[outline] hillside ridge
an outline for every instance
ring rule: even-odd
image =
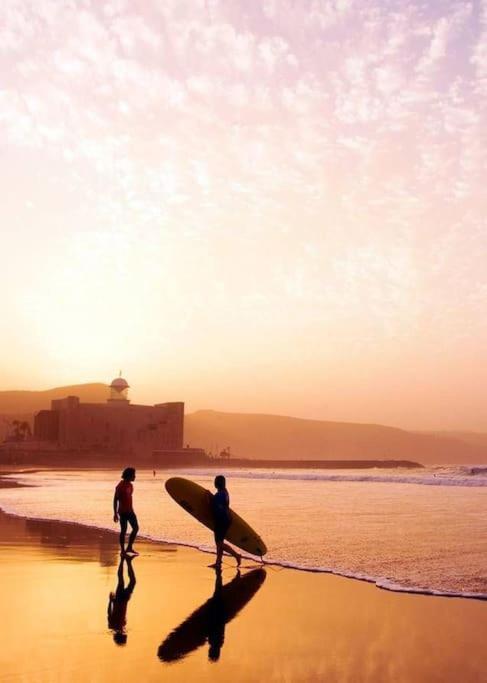
[[[245,413],[220,411],[212,409],[201,409],[185,415],[185,444],[204,448],[209,452],[216,453],[229,446],[234,457],[269,460],[357,460],[361,459],[382,460],[398,459],[419,461],[424,464],[443,463],[468,464],[487,463],[487,435],[464,432],[420,432],[376,423],[342,422],[264,413]],[[4,438],[10,422],[15,419],[33,421],[34,414],[39,410],[49,408],[51,400],[77,394],[85,402],[104,402],[108,394],[108,385],[101,383],[87,383],[34,391],[24,390],[0,391],[0,440]]]

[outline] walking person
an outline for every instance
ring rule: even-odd
[[[211,499],[211,505],[214,521],[214,534],[216,546],[216,561],[213,567],[217,569],[221,568],[223,553],[226,552],[236,558],[237,566],[241,565],[241,555],[225,542],[225,537],[231,524],[230,501],[228,492],[226,488],[226,481],[224,475],[219,475],[215,477],[214,484],[217,490],[215,494],[210,493]]]
[[[126,554],[134,555],[138,555],[138,552],[134,550],[133,545],[139,529],[137,517],[133,509],[133,504],[132,500],[133,492],[133,482],[136,477],[136,470],[132,467],[128,467],[123,471],[121,480],[116,487],[113,500],[114,522],[120,522],[120,544],[122,556]],[[125,540],[128,524],[130,524],[131,529],[127,546],[125,549]]]

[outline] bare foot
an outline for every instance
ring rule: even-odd
[[[127,554],[135,556],[137,556],[140,554],[137,551],[132,548],[127,548],[126,553]]]
[[[220,570],[221,568],[221,563],[216,562],[207,566],[210,568],[214,568],[212,569]]]

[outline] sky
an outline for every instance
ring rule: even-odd
[[[74,383],[112,380],[122,369],[136,402],[186,401],[188,411],[202,408],[387,424],[409,428],[487,430],[487,212],[485,186],[487,159],[487,1],[343,0],[3,0],[0,17],[0,389],[42,389]]]

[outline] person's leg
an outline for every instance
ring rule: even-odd
[[[221,549],[222,555],[224,551],[226,552],[235,558],[237,563],[237,566],[240,566],[241,562],[241,555],[234,550],[231,546],[225,543],[221,543]]]
[[[137,535],[139,529],[137,517],[136,517],[135,513],[132,513],[129,518],[129,520],[131,527],[131,531],[127,547],[127,552],[133,552],[133,544]]]
[[[124,562],[126,558],[122,557],[120,561],[117,573],[118,580],[117,587],[115,595],[119,594],[124,588],[124,579],[123,568]]]
[[[230,522],[228,521],[219,527],[217,532],[218,534],[217,540],[220,541],[220,546],[219,550],[220,556],[220,562],[221,564],[223,553],[225,552],[229,554],[235,558],[238,566],[240,566],[241,562],[241,558],[240,554],[235,551],[231,546],[225,543],[225,539],[228,532],[230,526]]]
[[[215,562],[216,567],[220,567],[222,563],[223,551],[223,547],[224,545],[223,541],[218,540],[216,543],[216,564]]]
[[[125,551],[125,537],[127,529],[127,519],[123,513],[119,515],[120,526],[121,528],[119,539],[120,543],[121,551],[123,554]]]
[[[214,534],[215,541],[216,547],[216,561],[214,567],[218,569],[221,567],[223,555],[223,549],[225,534],[227,530],[226,525],[222,524],[220,520],[217,520],[215,525]]]
[[[129,582],[127,586],[127,594],[131,595],[135,587],[136,583],[136,578],[132,563],[133,558],[131,556],[127,556],[126,559],[128,574],[129,578]]]

